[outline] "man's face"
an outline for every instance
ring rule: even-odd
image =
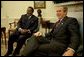
[[[56,13],[57,12],[56,14],[58,18],[58,19],[62,19],[65,15],[65,13],[63,7],[57,7]]]
[[[27,14],[29,15],[33,15],[31,14],[33,13],[31,8],[28,8],[27,10]]]

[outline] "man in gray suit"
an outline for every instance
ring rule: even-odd
[[[77,18],[69,17],[67,15],[68,8],[63,6],[61,6],[57,8],[56,13],[57,11],[57,16],[59,20],[56,22],[50,33],[46,34],[46,36],[44,37],[40,37],[42,36],[38,37],[39,31],[36,35],[37,37],[33,37],[29,40],[28,44],[29,45],[25,47],[22,54],[21,55],[25,56],[29,55],[28,56],[35,51],[39,51],[45,53],[49,56],[73,56],[74,54],[77,50],[79,45],[80,37],[80,33],[78,21],[75,19]]]

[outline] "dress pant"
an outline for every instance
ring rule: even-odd
[[[31,56],[32,53],[37,49],[39,44],[38,43],[36,39],[35,40],[35,36],[31,36],[27,41],[26,45],[21,53],[21,56]]]
[[[31,35],[29,34],[22,34],[18,31],[16,31],[9,36],[8,45],[8,53],[12,53],[13,49],[13,43],[16,42],[17,42],[17,45],[13,53],[13,55],[19,54],[20,50],[25,42],[27,38],[31,37]]]
[[[45,42],[42,42],[42,41],[39,42],[39,41],[36,39],[35,36],[32,36],[27,42],[26,46],[24,48],[23,51],[21,53],[22,56],[62,56],[63,53],[65,49],[65,47],[59,47],[59,48],[58,47],[56,47],[54,41],[51,40],[51,42],[50,43],[46,41]],[[59,44],[57,43],[59,45]],[[59,48],[61,48],[59,49]],[[40,54],[40,55],[39,55]]]

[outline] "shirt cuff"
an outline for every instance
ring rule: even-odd
[[[32,30],[28,29],[28,32],[31,33],[31,31]]]
[[[23,29],[19,28],[18,31],[21,31]]]
[[[75,54],[75,50],[69,47],[68,46],[67,50],[72,50]]]

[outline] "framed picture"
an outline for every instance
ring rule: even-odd
[[[46,7],[46,2],[44,1],[34,1],[34,9],[45,9]]]

